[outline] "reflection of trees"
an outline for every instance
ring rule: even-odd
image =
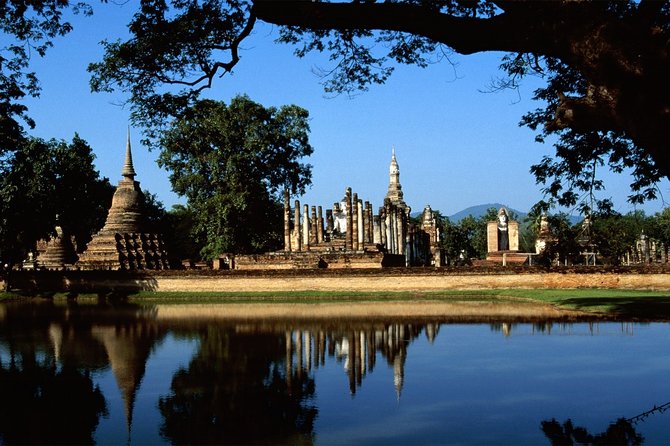
[[[283,338],[267,334],[238,334],[232,330],[210,327],[201,333],[201,347],[186,369],[181,369],[174,375],[170,395],[159,400],[159,410],[165,419],[160,432],[173,443],[207,444],[254,443],[311,443],[313,439],[313,424],[318,410],[307,402],[314,394],[314,380],[306,374],[287,377],[283,365],[286,348]]]
[[[327,355],[342,363],[349,378],[350,391],[354,393],[367,373],[372,372],[378,356],[383,357],[394,372],[394,384],[399,395],[403,384],[404,368],[408,345],[424,331],[431,342],[439,329],[438,324],[343,323],[325,327],[321,324],[261,323],[250,323],[210,326],[199,331],[200,348],[187,367],[178,371],[173,377],[170,395],[160,399],[159,408],[164,419],[160,433],[172,443],[218,444],[227,443],[311,443],[313,439],[313,425],[318,409],[308,401],[314,396],[315,388],[312,369],[324,364]]]
[[[13,403],[0,410],[0,443],[58,443],[81,444],[92,443],[92,437],[100,416],[106,412],[106,403],[103,395],[90,378],[90,372],[111,368],[124,399],[128,426],[130,430],[135,393],[144,374],[145,363],[153,347],[165,333],[150,320],[151,312],[131,305],[112,308],[106,305],[81,305],[71,302],[66,305],[56,305],[49,301],[27,304],[4,305],[0,321],[0,344],[9,354],[9,359],[0,359],[0,395]]]
[[[590,445],[596,446],[627,445],[634,446],[641,445],[644,439],[636,430],[629,419],[621,418],[609,425],[608,429],[604,432],[596,435],[590,434],[584,427],[575,427],[570,419],[561,424],[557,420],[543,421],[541,425],[542,430],[553,446]]]
[[[39,362],[33,350],[32,354],[12,354],[9,363],[0,363],[0,392],[4,404],[0,406],[0,443],[9,444],[93,444],[93,435],[101,415],[106,414],[106,404],[103,394],[93,383],[88,373],[79,371],[73,367],[57,368],[52,358],[46,357]]]
[[[655,414],[663,413],[670,409],[670,401],[659,406],[655,406],[651,409],[629,418],[620,418],[610,425],[604,433],[592,435],[584,427],[575,427],[570,419],[561,424],[556,420],[542,421],[541,427],[546,436],[551,442],[553,446],[559,446],[579,444],[584,445],[617,445],[638,446],[643,443],[644,437],[636,431],[635,425],[640,422]]]

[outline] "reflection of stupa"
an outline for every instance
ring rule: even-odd
[[[104,227],[93,237],[86,250],[81,256],[77,265],[83,269],[163,269],[168,267],[167,256],[161,237],[156,233],[145,232],[147,229],[144,214],[145,198],[140,188],[139,182],[134,180],[136,174],[133,166],[130,139],[128,134],[125,161],[122,172],[123,177],[119,182],[112,201]]]
[[[132,425],[133,411],[136,393],[144,376],[146,363],[154,344],[156,335],[147,327],[138,324],[137,326],[128,327],[98,326],[92,327],[91,334],[103,344],[107,353],[115,379],[120,390],[124,403],[127,427],[129,432]]]

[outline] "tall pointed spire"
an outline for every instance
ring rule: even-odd
[[[122,176],[126,177],[132,180],[136,175],[133,165],[131,148],[130,135],[130,127],[128,127],[128,131],[127,140],[125,160],[122,172]]]
[[[394,148],[392,145],[392,156],[390,165],[389,170],[389,182],[388,191],[386,196],[392,203],[396,205],[405,206],[402,189],[399,178],[400,174]]]

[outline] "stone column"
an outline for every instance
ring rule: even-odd
[[[402,219],[402,209],[395,208],[394,216],[394,220],[396,240],[396,249],[398,254],[404,254],[404,240],[403,235],[401,217]]]
[[[511,221],[508,223],[508,227],[509,249],[512,251],[519,251],[519,225],[517,221]]]
[[[302,229],[300,221],[300,201],[295,199],[294,206],[294,230],[295,238],[294,251],[302,251],[303,247],[302,246],[302,240],[301,233]]]
[[[358,197],[357,193],[354,193],[352,199],[352,205],[350,209],[352,214],[351,221],[351,230],[348,226],[348,232],[351,232],[352,248],[350,248],[354,251],[359,251],[359,228],[358,221],[359,223],[358,201]]]
[[[318,206],[317,211],[317,243],[322,243],[324,240],[324,221],[323,217],[322,206]]]
[[[334,225],[333,210],[331,209],[327,209],[326,212],[326,233],[330,238],[331,242],[332,240],[332,236],[334,229]]]
[[[375,215],[377,216],[373,216],[373,238],[372,242],[375,244],[380,244],[382,243],[381,232],[381,219],[379,215]]]
[[[396,254],[395,247],[395,240],[394,225],[393,210],[390,202],[386,204],[386,221],[387,231],[386,229],[387,237],[387,241],[386,239],[387,244],[388,252],[392,254]]]
[[[497,222],[493,221],[487,222],[487,252],[494,252],[498,251],[498,239]]]
[[[386,216],[386,212],[385,207],[380,207],[379,211],[380,233],[380,239],[379,243],[383,245],[388,249],[387,236]]]
[[[399,212],[399,221],[400,229],[399,227],[400,237],[400,243],[402,246],[402,253],[406,255],[407,247],[409,220],[408,216],[409,216],[410,209],[407,209],[407,214],[403,208]]]
[[[316,245],[318,242],[317,229],[317,225],[316,206],[312,206],[311,208],[310,229],[310,234],[309,239],[310,245]]]
[[[353,224],[352,217],[352,202],[351,189],[349,186],[346,190],[345,199],[345,209],[347,224],[345,242],[345,251],[352,249],[353,245],[353,239],[352,237],[353,233],[352,228]]]
[[[291,247],[290,212],[290,199],[289,190],[285,188],[284,193],[284,251],[289,252],[292,250]]]
[[[303,222],[302,220],[303,225],[302,229],[303,251],[309,251],[310,247],[310,226],[309,211],[309,207],[306,203],[303,206]]]
[[[416,264],[416,255],[419,251],[415,245],[418,241],[418,235],[416,232],[416,227],[412,224],[407,231],[406,256],[406,262],[407,266]]]
[[[357,231],[358,236],[359,250],[363,250],[365,242],[365,225],[364,220],[363,205],[361,200],[357,200],[358,227],[358,233]]]
[[[366,243],[370,243],[370,244],[374,243],[374,221],[371,202],[367,201],[365,203],[365,212],[367,225],[366,238]]]

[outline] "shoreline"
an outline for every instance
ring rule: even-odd
[[[343,303],[273,303],[269,304],[255,303],[170,304],[161,303],[154,306],[156,320],[223,319],[227,320],[246,321],[263,319],[278,320],[290,319],[319,320],[350,319],[427,318],[466,322],[484,320],[556,320],[575,321],[600,319],[596,314],[558,308],[553,305],[530,302],[525,303],[495,302],[456,302],[434,301],[405,302],[391,301],[382,303],[362,301],[353,303],[349,302]]]

